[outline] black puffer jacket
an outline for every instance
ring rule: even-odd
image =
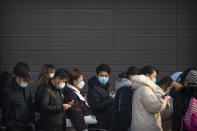
[[[110,128],[112,116],[113,105],[114,101],[110,96],[108,91],[107,91],[109,88],[109,84],[106,84],[106,86],[101,85],[98,81],[96,77],[93,77],[89,79],[88,84],[89,87],[87,96],[88,102],[92,110],[94,115],[96,116],[98,123],[98,125],[97,125],[99,128],[108,129]]]
[[[40,105],[40,125],[42,129],[48,130],[52,129],[57,126],[61,126],[63,127],[65,119],[64,116],[63,100],[62,95],[60,91],[60,90],[53,86],[51,82],[49,82],[46,86],[45,88],[44,86],[42,93],[41,91],[41,95],[40,100],[41,98]]]
[[[182,87],[184,88],[180,89],[175,98],[173,101],[173,121],[172,125],[173,127],[173,131],[180,131],[182,116],[184,116],[186,112],[191,98],[193,97],[197,98],[197,87]],[[183,126],[183,131],[186,131],[185,126]]]

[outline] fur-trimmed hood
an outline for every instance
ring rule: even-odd
[[[133,89],[136,89],[143,86],[147,86],[148,87],[156,93],[160,95],[164,95],[166,94],[164,90],[163,92],[163,89],[162,89],[156,84],[147,77],[148,76],[142,75],[135,75],[137,76],[133,76],[131,81],[131,85]]]

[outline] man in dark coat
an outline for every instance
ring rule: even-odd
[[[19,62],[15,67],[13,72],[14,74],[14,78],[5,88],[2,98],[3,98],[4,104],[2,107],[3,111],[3,123],[2,123],[7,129],[7,131],[22,131],[35,130],[34,119],[33,100],[30,92],[30,88],[28,88],[28,82],[30,78],[30,70],[27,64],[25,63]]]
[[[71,107],[71,106],[67,104],[63,104],[63,96],[60,90],[64,88],[65,86],[65,84],[69,78],[69,74],[67,70],[65,69],[58,69],[55,74],[53,80],[52,78],[47,85],[46,83],[46,87],[43,88],[43,90],[40,95],[40,123],[39,128],[45,131],[63,131],[65,128],[66,123],[65,118],[64,111]]]
[[[3,106],[4,106],[6,101],[3,101],[4,97],[3,99],[4,93],[4,91],[7,86],[10,82],[12,82],[13,79],[12,74],[6,71],[3,71],[0,75],[0,131],[4,129],[5,127],[4,128],[1,122],[3,117],[2,110]]]
[[[95,115],[98,122],[97,127],[101,129],[109,129],[111,124],[112,114],[114,99],[115,95],[111,95],[110,97],[108,90],[109,90],[109,86],[108,79],[109,81],[110,70],[109,66],[105,64],[102,64],[98,66],[96,70],[97,74],[97,76],[95,76],[89,79],[88,84],[89,87],[87,96],[88,102],[92,110],[94,115]]]

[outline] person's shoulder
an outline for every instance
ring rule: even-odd
[[[88,91],[89,92],[93,92],[97,90],[97,88],[100,88],[96,85],[95,85],[90,88],[89,86]]]
[[[74,92],[75,91],[67,87],[65,87],[63,91],[63,93],[66,99],[67,98],[74,100],[77,100],[78,97],[77,94]]]
[[[6,91],[9,91],[7,90],[11,91],[16,90],[18,86],[17,85],[15,81],[13,80],[8,84],[7,85],[5,88]]]
[[[65,86],[63,90],[63,93],[69,95],[73,95],[74,93],[74,91],[66,86]]]
[[[45,84],[47,85],[43,86],[42,92],[49,92],[53,89],[52,88],[50,84]]]
[[[148,86],[144,85],[139,87],[135,90],[150,90],[150,88]]]
[[[150,87],[146,86],[140,86],[142,87],[138,87],[135,91],[135,93],[141,94],[145,95],[143,94],[151,94],[149,93],[154,94],[152,89]]]
[[[123,91],[127,90],[125,91],[130,91],[134,90],[130,87],[132,86],[121,86],[123,87],[119,88],[119,90],[125,90]]]
[[[45,84],[42,84],[37,86],[38,89],[46,87],[48,84],[49,83]]]
[[[121,95],[122,96],[128,96],[129,97],[133,92],[131,88],[132,87],[126,86],[122,86],[124,87],[119,88],[116,93],[117,96]]]
[[[69,86],[65,86],[63,90],[65,91],[63,92],[72,92],[73,90],[69,88],[67,87]]]
[[[96,96],[100,94],[102,91],[98,88],[101,88],[96,85],[93,86],[95,87],[89,88],[87,93],[88,97],[92,96]]]
[[[184,96],[182,97],[187,96],[192,96],[195,90],[193,87],[185,87],[181,88],[178,92],[178,96]]]
[[[19,87],[14,80],[12,81],[8,84],[6,86],[2,92],[4,95],[12,97],[16,96],[20,88]]]

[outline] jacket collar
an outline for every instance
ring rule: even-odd
[[[132,86],[135,90],[136,89],[139,87],[146,86],[150,88],[154,92],[159,95],[165,95],[166,94],[165,91],[164,92],[162,88],[161,88],[156,84],[150,80],[147,76],[143,75],[135,75],[137,76],[133,76],[131,82],[132,80]]]
[[[16,89],[21,90],[26,88],[19,87],[21,86],[15,81],[17,80],[13,79],[12,82],[16,88]]]
[[[81,94],[79,90],[70,84],[68,82],[67,87],[68,88],[72,90],[73,90],[73,92],[77,95],[80,100],[85,102],[87,106],[89,106],[85,99]]]
[[[61,90],[57,88],[52,84],[51,79],[48,83],[48,84],[52,89],[57,90]]]
[[[80,93],[80,91],[76,88],[70,84],[68,82],[67,87],[69,88],[75,92]]]

